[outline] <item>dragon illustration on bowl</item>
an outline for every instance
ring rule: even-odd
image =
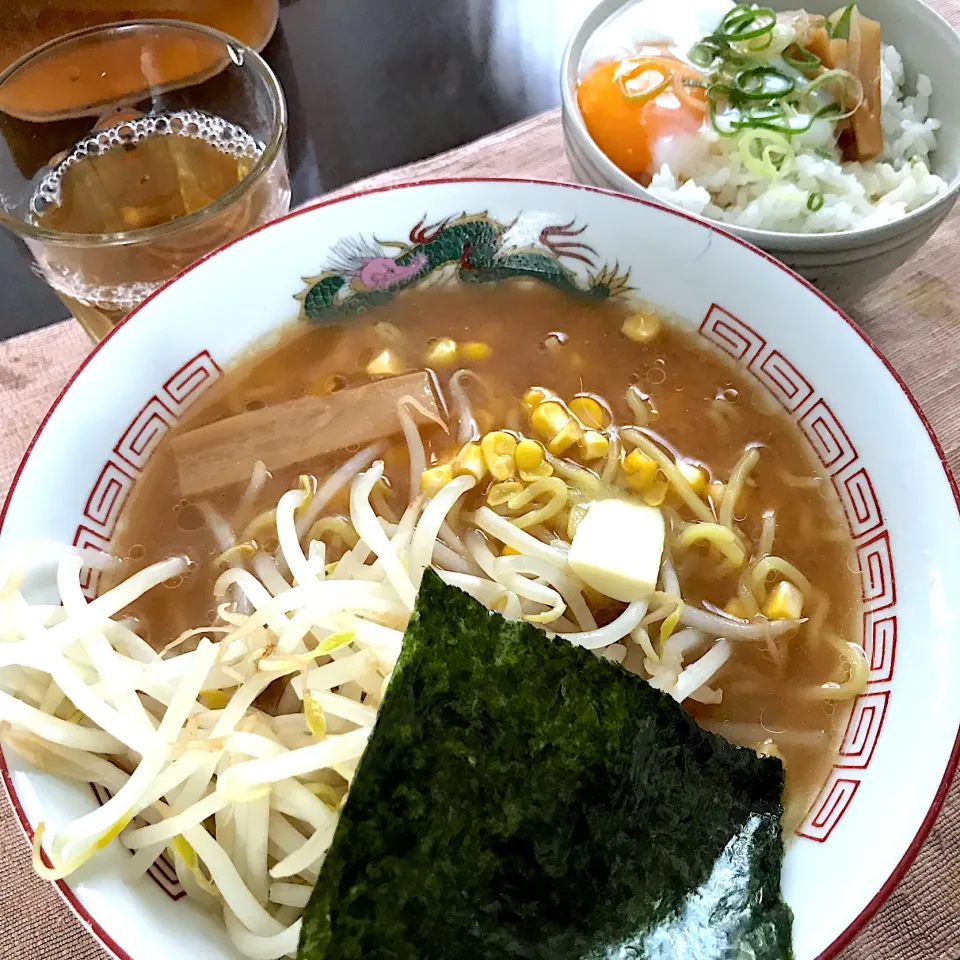
[[[595,268],[596,251],[578,239],[587,227],[575,228],[574,223],[543,226],[535,243],[521,246],[509,242],[507,236],[522,218],[503,224],[484,213],[469,215],[465,213],[430,224],[423,218],[410,230],[408,242],[353,239],[342,240],[333,247],[328,268],[317,276],[304,278],[308,286],[299,296],[304,318],[318,323],[386,303],[403,290],[422,283],[449,269],[460,282],[486,283],[522,278],[543,282],[573,296],[601,300],[626,293],[629,272],[621,273],[618,266]],[[563,261],[580,261],[595,271],[582,279]]]

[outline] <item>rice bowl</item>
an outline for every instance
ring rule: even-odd
[[[883,507],[878,526],[859,519],[849,533],[869,570],[886,570],[882,543],[894,545],[888,562],[896,565],[896,597],[877,594],[869,605],[882,621],[899,615],[903,637],[893,678],[877,646],[870,662],[871,702],[896,693],[867,758],[860,743],[844,744],[844,766],[831,772],[827,821],[849,807],[852,814],[825,824],[815,817],[788,853],[785,878],[786,896],[796,915],[796,950],[801,959],[839,950],[856,918],[872,911],[883,878],[904,870],[916,832],[927,827],[927,801],[932,803],[945,770],[949,775],[957,719],[954,701],[942,698],[909,669],[925,648],[945,672],[951,671],[950,624],[944,622],[928,584],[955,576],[955,506],[923,428],[884,367],[833,309],[785,272],[700,223],[619,197],[549,185],[463,182],[390,190],[307,209],[244,240],[195,268],[144,307],[136,324],[125,324],[96,351],[67,394],[78,403],[58,404],[38,437],[11,494],[2,528],[5,552],[28,539],[71,541],[79,526],[101,529],[117,515],[90,491],[117,489],[118,478],[143,471],[116,458],[138,456],[126,440],[137,436],[138,411],[182,408],[195,383],[215,384],[221,371],[250,344],[290,320],[290,298],[303,290],[302,275],[324,284],[317,267],[337,259],[337,250],[315,250],[317,235],[349,238],[361,224],[366,235],[430,237],[419,217],[438,224],[465,204],[505,223],[517,222],[516,249],[528,254],[531,244],[551,223],[587,225],[576,241],[560,240],[556,248],[633,270],[632,281],[671,314],[699,326],[698,334],[771,391],[801,430],[814,423],[810,437],[823,437],[822,424],[843,422],[839,451],[817,449],[822,471],[840,479],[869,470],[872,495]],[[154,957],[192,950],[213,957],[234,955],[226,934],[187,902],[173,904],[147,881],[127,886],[118,877],[125,860],[118,842],[99,853],[110,869],[86,872],[74,895],[118,943],[117,956]],[[6,752],[10,781],[27,823],[51,822],[56,829],[96,809],[88,792],[36,772]],[[874,439],[877,414],[898,427],[919,468],[908,477],[894,468],[898,454]],[[235,320],[229,327],[201,320],[195,306],[213,291]],[[103,413],[83,432],[75,417],[106,381],[114,398],[95,407]],[[276,517],[289,532],[291,513],[313,490],[287,490]],[[699,251],[702,282],[694,287],[679,280],[691,249]],[[578,285],[615,279],[575,259],[573,275]],[[927,737],[924,757],[910,747],[910,733],[922,721]],[[373,264],[382,276],[404,268],[383,251]],[[53,489],[68,459],[73,482],[53,497]],[[866,402],[850,387],[853,381],[875,384]],[[283,533],[294,562],[317,563],[318,554],[300,556]],[[685,689],[696,693],[707,677],[686,676]],[[357,497],[369,496],[380,479],[375,471]],[[865,865],[854,877],[844,867],[853,855]],[[784,391],[786,373],[798,387],[791,399]],[[781,303],[781,317],[757,304]],[[866,839],[880,831],[888,838],[881,846]],[[659,238],[636,250],[639,235]],[[907,492],[919,477],[923,497]],[[354,296],[370,284],[350,283]],[[569,408],[572,388],[562,388]],[[829,358],[844,357],[843,370]],[[787,612],[795,598],[781,599]]]
[[[946,182],[947,188],[891,222],[813,233],[799,229],[769,229],[727,220],[718,220],[738,235],[770,252],[834,297],[849,301],[891,273],[923,244],[953,207],[960,188],[960,98],[953,89],[951,67],[960,55],[960,39],[949,24],[921,0],[907,0],[906,5],[891,0],[871,0],[862,9],[883,26],[883,42],[894,47],[902,59],[907,111],[912,105],[909,98],[917,92],[918,72],[929,76],[932,87],[928,115],[940,121],[942,126],[932,133],[938,144],[929,161],[932,174]],[[673,204],[664,196],[655,199],[649,188],[615,164],[592,139],[577,104],[577,87],[582,65],[612,55],[608,37],[596,46],[593,41],[604,24],[613,23],[625,4],[616,0],[604,0],[586,18],[568,45],[561,71],[564,143],[577,180]],[[830,3],[805,3],[805,9],[828,15],[834,8]],[[632,48],[633,39],[629,35],[626,42],[612,54],[626,57]],[[685,38],[690,41],[706,32],[701,25],[689,29]],[[895,77],[896,59],[888,51],[883,60]],[[773,1],[776,10],[795,9],[795,5]],[[928,139],[932,132],[916,130],[921,141]],[[698,195],[697,206],[706,199],[696,188],[687,188]],[[859,191],[859,184],[847,183],[843,187]],[[815,194],[809,181],[806,192]]]

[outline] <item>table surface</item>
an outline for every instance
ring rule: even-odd
[[[888,358],[913,393],[939,437],[955,475],[960,475],[960,338],[960,206],[920,254],[850,309],[851,314]],[[842,960],[960,960],[960,788],[955,781],[941,815],[908,875],[871,923],[841,955]],[[60,900],[52,887],[37,880],[31,872],[28,850],[6,799],[0,799],[0,861],[5,866],[0,881],[0,958],[103,960],[108,956]],[[4,495],[17,464],[42,415],[90,347],[81,330],[70,321],[0,344],[0,496]],[[550,111],[454,151],[373,177],[364,184],[453,175],[515,175],[564,180],[573,179],[563,153],[559,114]],[[933,4],[960,26],[960,1],[939,0]]]
[[[429,156],[467,142],[559,104],[559,64],[567,38],[597,0],[281,0],[277,30],[263,52],[280,79],[288,102],[290,122],[288,144],[295,204],[365,176]],[[33,272],[23,244],[0,229],[0,340],[67,317],[64,306]],[[37,9],[47,4],[74,7],[72,24],[83,27],[83,0],[3,0],[3,5]],[[187,10],[192,0],[129,0],[130,10]],[[0,35],[17,28],[17,19],[0,18]]]

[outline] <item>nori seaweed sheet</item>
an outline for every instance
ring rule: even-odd
[[[675,701],[617,665],[523,623],[507,621],[427,571],[404,640],[403,649],[304,918],[298,960],[408,960],[510,958],[537,960],[635,960],[662,958],[766,960],[791,957],[791,914],[780,894],[782,764],[702,731]]]

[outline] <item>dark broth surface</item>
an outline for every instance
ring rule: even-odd
[[[387,305],[337,327],[297,325],[284,332],[275,344],[237,364],[208,394],[180,431],[270,404],[368,382],[366,363],[386,347],[411,370],[422,369],[430,340],[445,337],[490,345],[490,357],[435,370],[442,385],[457,367],[470,366],[490,385],[489,398],[476,391],[481,430],[514,428],[522,422],[520,398],[533,384],[548,388],[565,398],[585,391],[605,398],[619,423],[634,422],[623,395],[631,383],[651,399],[651,427],[676,453],[705,467],[712,477],[725,480],[748,444],[761,444],[761,456],[736,516],[742,529],[755,543],[764,511],[777,511],[776,553],[797,566],[830,600],[829,624],[846,639],[860,642],[857,565],[830,483],[822,477],[797,426],[749,379],[691,335],[665,323],[650,344],[628,340],[620,328],[632,308],[620,303],[593,304],[574,300],[550,288],[513,282],[499,286],[408,291]],[[844,681],[846,669],[834,646],[803,633],[787,641],[786,663],[778,669],[763,643],[739,642],[716,682],[724,693],[721,704],[684,703],[697,719],[736,742],[758,744],[742,730],[762,728],[776,745],[787,766],[787,802],[804,811],[826,779],[847,705],[802,695],[827,680]],[[132,608],[158,649],[186,630],[214,622],[217,546],[196,503],[182,501],[167,436],[142,479],[115,541],[117,555],[128,559],[123,573],[171,555],[188,555],[196,563],[181,582],[146,594]],[[735,591],[736,577],[720,577],[699,551],[675,558],[686,601],[723,607]],[[274,472],[251,509],[250,516],[268,509],[307,472],[322,480],[344,457],[345,453]],[[406,503],[407,450],[398,436],[385,457],[400,515]],[[244,488],[236,486],[211,495],[208,502],[224,517],[234,516]],[[451,443],[439,429],[423,432],[434,458],[449,451]],[[347,514],[346,491],[329,510]],[[638,667],[629,653],[625,665]]]

